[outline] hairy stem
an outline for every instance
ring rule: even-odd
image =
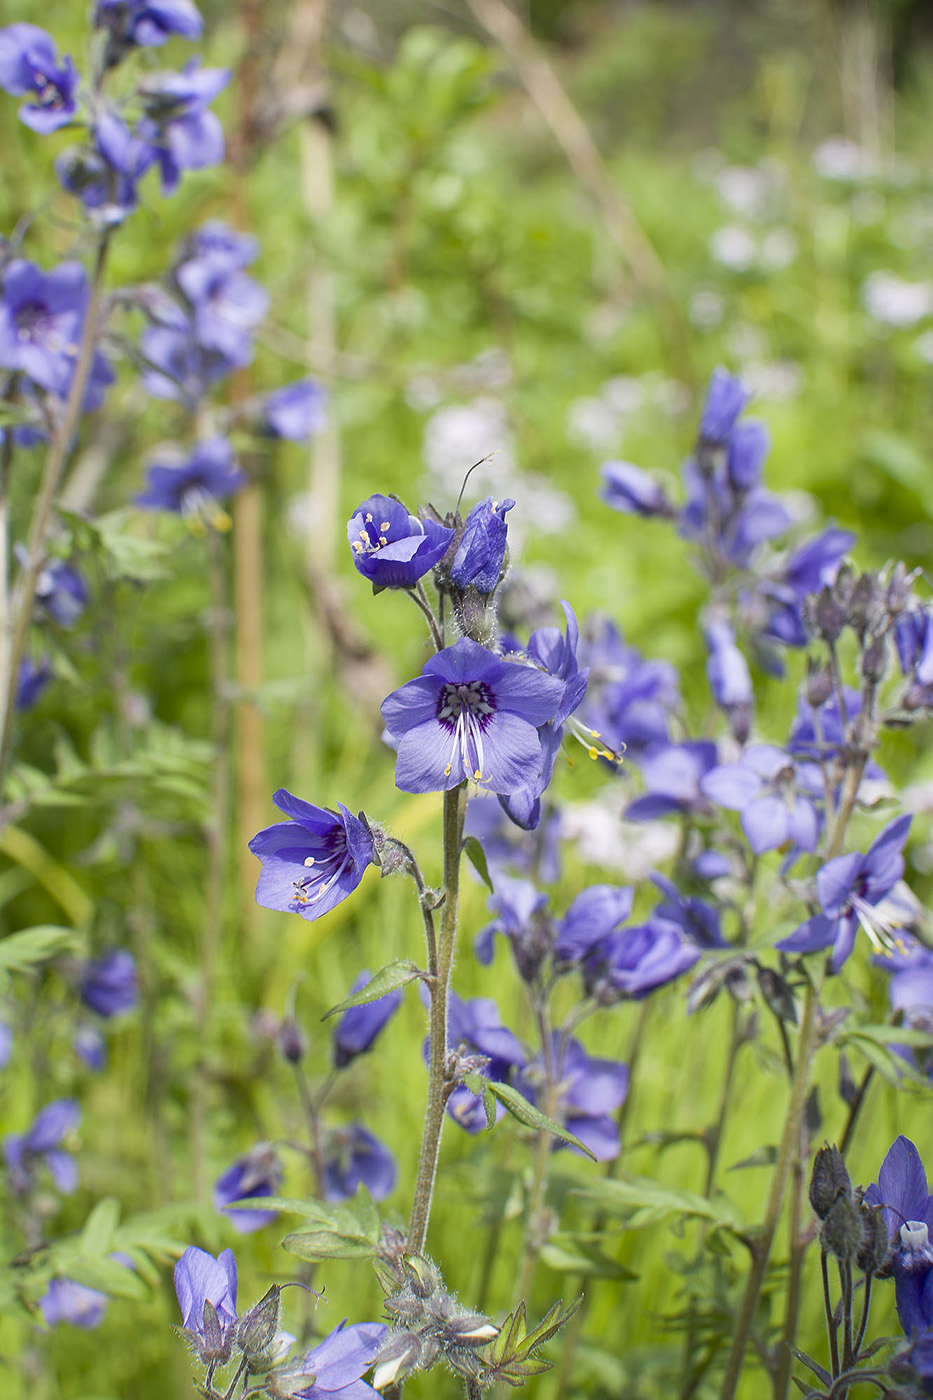
[[[834,1380],[839,1374],[838,1331],[835,1319],[835,1310],[832,1300],[830,1289],[828,1266],[828,1253],[822,1249],[821,1254],[821,1269],[825,1315],[826,1319],[831,1365],[831,1375]]]
[[[430,1024],[430,1050],[427,1100],[423,1136],[406,1247],[410,1253],[422,1253],[429,1221],[446,1104],[453,1086],[447,1078],[447,1021],[449,990],[456,944],[463,817],[465,809],[465,784],[444,793],[443,824],[444,871],[444,902],[442,910],[436,974],[429,984],[431,995]]]

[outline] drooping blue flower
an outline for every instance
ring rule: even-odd
[[[346,1067],[359,1055],[369,1050],[385,1026],[397,1010],[403,999],[403,992],[399,989],[375,1000],[346,1010],[340,1018],[334,1030],[333,1043],[333,1060],[336,1068]],[[356,978],[351,988],[351,995],[362,990],[371,979],[371,973],[364,969]]]
[[[460,590],[472,585],[480,595],[488,595],[495,591],[501,577],[507,542],[507,530],[506,513],[514,507],[515,501],[510,498],[497,502],[490,496],[474,506],[469,513],[451,568],[451,580]]]
[[[133,1008],[139,999],[138,978],[135,959],[132,953],[125,949],[113,949],[86,965],[82,974],[80,986],[80,998],[85,1005],[103,1017],[108,1018]]]
[[[807,645],[808,637],[803,618],[803,601],[807,595],[819,592],[822,587],[834,582],[843,558],[855,542],[855,536],[850,532],[834,527],[829,527],[796,548],[776,574],[759,582],[757,590],[766,613],[760,628],[762,636],[790,646],[801,647]],[[742,600],[745,611],[757,611],[748,594]]]
[[[36,582],[36,601],[53,621],[64,628],[73,626],[85,609],[88,596],[87,587],[81,575],[63,560],[51,559],[42,567]]]
[[[716,747],[712,741],[696,740],[649,749],[639,758],[639,765],[645,793],[630,804],[626,811],[628,820],[652,820],[662,816],[696,810],[708,810],[707,802],[700,785],[702,777],[716,764]]]
[[[29,98],[19,109],[19,117],[30,128],[40,134],[48,134],[69,123],[76,112],[76,93],[80,79],[71,58],[66,56],[59,65],[55,41],[44,30],[30,23],[15,23],[0,30],[0,88],[13,95]]]
[[[92,222],[104,227],[118,226],[138,205],[138,183],[156,158],[152,146],[133,131],[116,111],[105,106],[97,112],[91,129],[89,145],[68,149],[55,162],[56,173],[63,187],[81,201]]]
[[[468,778],[506,796],[524,787],[529,772],[537,772],[542,754],[537,729],[553,717],[564,695],[564,683],[532,667],[509,663],[467,638],[429,658],[420,675],[391,694],[380,707],[390,734],[399,740],[395,784],[404,791],[423,792],[451,789]]]
[[[106,1294],[64,1277],[56,1277],[51,1280],[45,1293],[39,1300],[39,1307],[46,1325],[52,1327],[64,1322],[83,1329],[90,1330],[96,1328],[102,1321],[107,1309],[108,1299]]]
[[[832,970],[838,972],[853,950],[857,929],[861,924],[877,951],[894,944],[892,933],[875,909],[903,875],[904,865],[903,851],[912,817],[908,814],[894,819],[883,828],[865,854],[854,852],[831,859],[816,874],[816,890],[822,912],[805,921],[794,933],[776,944],[781,951],[796,953],[812,952],[832,947]]]
[[[602,463],[601,471],[604,483],[601,499],[616,510],[641,516],[671,518],[676,515],[676,509],[661,485],[648,473],[629,462],[614,460]]]
[[[128,48],[160,46],[174,34],[189,39],[199,39],[203,28],[203,20],[192,0],[96,0],[93,22],[95,27],[104,30],[108,35],[110,46],[110,63],[118,62]]]
[[[345,1319],[325,1339],[299,1359],[291,1362],[286,1369],[288,1376],[294,1375],[296,1385],[307,1375],[314,1375],[314,1382],[299,1389],[287,1391],[294,1400],[321,1400],[334,1395],[343,1400],[370,1400],[378,1393],[361,1379],[372,1364],[388,1333],[388,1327],[382,1323],[360,1323],[347,1326]],[[277,1372],[276,1382],[282,1394],[282,1374]]]
[[[218,1178],[213,1189],[213,1201],[215,1208],[227,1217],[239,1234],[252,1233],[277,1219],[277,1213],[256,1208],[233,1208],[236,1202],[255,1197],[269,1197],[278,1194],[282,1179],[282,1168],[277,1152],[270,1144],[260,1143],[239,1159]]]
[[[886,1154],[876,1183],[872,1183],[863,1194],[866,1204],[883,1206],[892,1248],[891,1262],[895,1281],[895,1295],[898,1318],[907,1337],[933,1327],[933,1248],[928,1232],[933,1224],[933,1198],[928,1194],[926,1174],[917,1149],[909,1139],[900,1135]]]
[[[87,277],[83,266],[76,262],[64,262],[46,273],[25,259],[13,259],[4,268],[0,298],[0,363],[4,368],[21,372],[35,384],[63,399],[67,396],[73,376],[89,295]]]
[[[492,962],[495,934],[501,934],[510,941],[519,975],[527,982],[534,981],[553,944],[552,920],[547,911],[548,898],[531,881],[498,874],[494,891],[487,903],[496,916],[477,936],[474,942],[474,954],[484,966]]]
[[[481,1058],[477,1072],[484,1078],[498,1082],[508,1082],[526,1062],[526,1057],[518,1038],[503,1024],[496,1003],[490,998],[475,998],[465,1001],[451,991],[448,1006],[448,1049],[459,1054],[477,1052]],[[454,1089],[447,1102],[447,1113],[470,1134],[476,1134],[488,1128],[482,1094],[473,1094],[464,1083]],[[497,1101],[495,1113],[497,1122],[505,1115],[506,1109]],[[424,1043],[424,1057],[428,1059],[430,1044],[427,1038]]]
[[[356,569],[377,588],[410,588],[442,559],[454,537],[454,531],[429,518],[423,521],[411,516],[401,502],[377,493],[363,501],[348,522],[347,533]]]
[[[9,1135],[3,1139],[3,1151],[12,1189],[18,1194],[24,1194],[33,1188],[38,1170],[43,1163],[47,1168],[57,1189],[64,1194],[69,1194],[76,1189],[78,1182],[78,1169],[73,1155],[59,1145],[77,1128],[81,1115],[80,1105],[73,1099],[59,1099],[51,1102],[40,1111],[26,1133]]]
[[[588,1147],[599,1162],[613,1160],[619,1153],[618,1125],[614,1116],[626,1098],[629,1085],[629,1074],[627,1065],[612,1060],[590,1057],[575,1038],[568,1039],[559,1032],[553,1032],[551,1044],[551,1054],[556,1085],[555,1117]],[[533,1104],[539,1100],[546,1073],[543,1061],[526,1066],[517,1086]],[[555,1149],[565,1145],[559,1141],[555,1141]]]
[[[266,395],[259,404],[259,419],[262,432],[271,437],[294,441],[305,441],[319,431],[324,425],[326,394],[323,388],[317,381],[307,378],[284,386]]]
[[[37,703],[51,681],[54,674],[50,659],[44,656],[35,661],[28,653],[23,656],[18,675],[15,707],[18,711],[27,710]]]
[[[583,979],[586,992],[602,1004],[610,1004],[622,997],[640,999],[672,981],[694,966],[700,955],[700,946],[686,933],[682,924],[655,912],[644,923],[624,926],[605,934],[590,946],[583,961]]]
[[[192,325],[183,319],[182,326],[151,325],[147,327],[140,338],[140,352],[145,364],[139,380],[146,392],[156,398],[182,401],[189,409],[195,409],[216,382],[229,374],[233,366],[219,353],[207,350],[196,341]]]
[[[394,1190],[397,1174],[395,1161],[391,1151],[358,1121],[328,1130],[324,1152],[324,1194],[327,1201],[340,1201],[354,1196],[360,1185],[365,1185],[375,1200],[382,1200]]]
[[[189,1345],[201,1361],[208,1364],[213,1361],[223,1363],[229,1360],[236,1328],[237,1269],[232,1249],[224,1249],[216,1258],[200,1248],[188,1246],[175,1264],[174,1285],[182,1317],[182,1325]]]
[[[573,901],[563,918],[559,921],[554,946],[554,953],[559,962],[569,964],[578,962],[585,958],[595,944],[617,929],[631,914],[634,897],[633,887],[599,884],[585,888]]]
[[[733,735],[740,743],[744,743],[749,734],[754,696],[749,668],[746,660],[736,643],[732,626],[722,618],[708,622],[705,632],[709,653],[707,664],[707,676],[714,699],[727,715]]]
[[[181,72],[165,72],[148,75],[140,84],[138,89],[145,113],[138,126],[138,134],[152,146],[160,171],[163,195],[174,194],[183,171],[205,168],[223,161],[225,150],[223,131],[219,118],[207,108],[229,81],[231,75],[228,69],[202,69],[198,60],[191,60]]]
[[[652,882],[665,897],[653,912],[656,917],[676,924],[688,938],[701,948],[724,947],[720,924],[720,915],[717,907],[696,896],[686,895],[667,877],[656,872],[651,875]]]
[[[736,762],[715,766],[700,778],[702,792],[718,805],[741,813],[741,825],[752,851],[757,854],[781,848],[789,841],[799,850],[811,852],[817,848],[822,819],[815,803],[822,795],[822,778],[818,765],[807,762],[798,763],[784,750],[772,745],[754,744],[745,748]]]
[[[182,515],[198,533],[210,526],[223,530],[229,526],[229,518],[219,503],[241,489],[248,481],[246,474],[236,465],[232,446],[226,438],[216,437],[198,442],[187,459],[177,464],[151,462],[147,469],[147,489],[135,497],[135,504],[146,509],[162,510]]]
[[[357,888],[368,866],[374,862],[373,836],[362,815],[355,817],[341,804],[338,812],[315,806],[296,797],[282,787],[273,796],[274,804],[294,820],[264,828],[249,843],[249,849],[264,862],[256,890],[257,903],[267,908],[299,913],[309,922],[331,911]]]
[[[255,240],[237,234],[219,222],[211,222],[198,231],[188,247],[187,254],[175,269],[175,279],[191,310],[192,332],[197,345],[217,355],[230,367],[241,367],[250,362],[253,352],[253,332],[266,314],[269,300],[266,290],[243,270],[256,254]]]
[[[723,444],[728,442],[739,415],[747,403],[748,395],[740,380],[721,367],[717,367],[712,374],[700,418],[699,433],[701,439],[712,444]]]

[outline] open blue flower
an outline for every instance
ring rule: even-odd
[[[106,1294],[65,1277],[56,1277],[51,1280],[45,1293],[39,1300],[39,1307],[46,1325],[52,1327],[64,1322],[83,1329],[89,1330],[97,1327],[103,1319],[107,1309],[108,1299]]]
[[[174,1285],[183,1321],[182,1326],[190,1346],[203,1362],[218,1361],[224,1364],[230,1357],[236,1326],[237,1269],[232,1249],[226,1248],[216,1258],[200,1248],[189,1246],[177,1261],[174,1272]]]
[[[272,798],[276,806],[294,820],[275,824],[258,833],[249,843],[249,849],[264,862],[256,893],[257,903],[268,908],[298,913],[311,922],[329,912],[352,893],[360,883],[367,867],[374,859],[373,837],[362,816],[356,818],[342,804],[338,812],[315,806],[295,797],[285,789],[279,789]]]
[[[201,69],[199,60],[191,60],[181,72],[163,72],[149,75],[139,85],[138,92],[143,101],[145,114],[138,125],[138,132],[153,148],[160,170],[163,195],[174,194],[183,171],[209,167],[223,160],[225,149],[223,130],[219,118],[207,108],[229,81],[230,69]]]
[[[214,1186],[213,1199],[215,1208],[224,1214],[239,1233],[250,1233],[276,1220],[276,1212],[253,1208],[234,1208],[237,1201],[255,1197],[273,1196],[278,1193],[282,1178],[281,1164],[274,1148],[265,1143],[260,1143],[239,1159],[219,1177]]]
[[[326,1338],[297,1361],[292,1361],[286,1369],[289,1375],[295,1374],[297,1385],[306,1375],[313,1375],[313,1382],[299,1389],[287,1390],[293,1400],[323,1400],[334,1395],[339,1400],[371,1400],[378,1393],[360,1379],[371,1366],[388,1333],[388,1327],[382,1323],[360,1323],[347,1326],[345,1319]],[[282,1373],[276,1373],[276,1382],[282,1394]]]
[[[442,559],[454,537],[454,531],[430,519],[422,521],[411,515],[399,501],[385,495],[375,494],[363,501],[348,522],[347,533],[356,569],[377,588],[410,588]]]
[[[13,95],[32,98],[19,108],[19,117],[28,127],[41,134],[48,134],[69,123],[76,112],[75,94],[79,83],[79,77],[71,58],[66,56],[60,65],[54,40],[42,29],[30,23],[15,23],[0,30],[0,88]]]
[[[529,772],[537,772],[542,758],[537,728],[552,718],[564,694],[564,683],[532,667],[508,663],[466,637],[430,658],[419,676],[392,693],[381,706],[389,733],[399,741],[395,784],[406,792],[446,791],[469,778],[500,794],[510,794],[526,785]]]
[[[77,1128],[81,1115],[80,1105],[73,1099],[59,1099],[51,1102],[39,1112],[26,1133],[9,1135],[3,1139],[3,1152],[10,1178],[11,1188],[18,1194],[26,1194],[35,1184],[37,1170],[42,1163],[46,1166],[57,1189],[64,1194],[69,1194],[76,1189],[78,1182],[78,1169],[73,1156],[59,1145]]]
[[[215,437],[198,442],[187,459],[177,464],[153,462],[147,467],[147,489],[135,497],[135,504],[147,509],[162,510],[183,515],[195,530],[202,532],[209,525],[222,530],[229,525],[229,518],[219,504],[246,485],[248,478],[236,465],[232,447],[227,438]]]
[[[192,0],[97,0],[93,20],[95,27],[106,31],[111,42],[114,60],[120,56],[123,48],[160,46],[174,34],[189,39],[199,39],[203,28],[203,20]]]
[[[626,1098],[629,1085],[629,1071],[625,1064],[606,1059],[590,1057],[576,1039],[567,1039],[559,1032],[553,1032],[551,1049],[557,1094],[554,1116],[589,1148],[599,1162],[613,1160],[619,1153],[618,1125],[614,1115]],[[543,1061],[539,1060],[525,1069],[517,1085],[533,1104],[538,1100],[545,1073]],[[556,1140],[555,1149],[565,1145]]]
[[[139,991],[136,964],[132,953],[125,949],[114,949],[87,964],[83,972],[79,991],[82,1002],[103,1017],[108,1018],[133,1008],[138,1000]]]
[[[759,854],[782,847],[789,841],[799,850],[811,852],[816,849],[822,821],[813,800],[822,795],[822,782],[818,765],[811,763],[797,763],[783,750],[773,745],[753,744],[745,748],[736,763],[716,765],[700,778],[700,786],[703,793],[718,805],[741,813],[741,825],[753,853]]]
[[[324,424],[326,395],[322,386],[312,379],[307,378],[284,386],[266,395],[260,403],[260,430],[271,437],[294,441],[304,441],[320,430]]]
[[[328,1131],[324,1152],[324,1194],[327,1201],[340,1201],[354,1196],[360,1185],[365,1185],[375,1200],[384,1199],[394,1189],[397,1173],[394,1157],[388,1148],[358,1122],[354,1122]]]
[[[933,1324],[933,1248],[928,1233],[933,1223],[933,1198],[928,1194],[926,1174],[917,1149],[904,1135],[898,1137],[886,1155],[880,1170],[877,1183],[872,1183],[863,1194],[866,1204],[883,1206],[892,1246],[891,1262],[895,1281],[895,1295],[898,1318],[907,1336],[929,1329]]]

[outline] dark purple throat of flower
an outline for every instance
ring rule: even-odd
[[[450,759],[445,769],[445,775],[449,776],[457,763],[462,764],[464,777],[481,782],[483,775],[484,755],[483,736],[496,709],[495,699],[489,687],[482,681],[467,682],[449,682],[443,686],[438,699],[437,718],[451,737]]]

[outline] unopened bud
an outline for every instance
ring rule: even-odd
[[[866,1206],[863,1202],[861,1207],[862,1225],[862,1243],[856,1257],[856,1265],[862,1272],[875,1274],[882,1268],[888,1255],[890,1246],[888,1230],[881,1207]]]
[[[440,1282],[440,1275],[435,1265],[428,1259],[422,1255],[415,1254],[406,1256],[405,1262],[413,1292],[421,1299],[425,1299],[431,1296],[437,1289]]]
[[[307,1047],[306,1039],[302,1033],[294,1017],[286,1017],[279,1030],[277,1040],[279,1051],[289,1063],[298,1064],[302,1058]]]
[[[902,561],[898,561],[894,568],[888,581],[886,593],[886,605],[889,615],[893,618],[898,617],[904,610],[910,598],[910,584],[914,576],[907,573],[906,567]]]
[[[493,1340],[498,1335],[499,1329],[483,1314],[465,1314],[448,1321],[446,1329],[447,1338],[452,1344],[470,1347],[481,1347]]]
[[[843,1260],[853,1260],[862,1246],[862,1226],[861,1209],[852,1196],[850,1190],[850,1194],[839,1194],[832,1205],[826,1218],[820,1234],[821,1247],[825,1253],[830,1253]]]
[[[846,622],[846,612],[829,588],[825,586],[818,594],[808,596],[804,603],[804,619],[807,629],[828,643],[834,643],[841,634]]]
[[[858,578],[849,601],[848,614],[848,621],[862,641],[876,618],[879,605],[879,591],[877,574],[865,572]]]
[[[422,1341],[416,1334],[405,1331],[396,1333],[390,1337],[377,1356],[373,1373],[372,1384],[376,1390],[380,1390],[402,1378],[418,1366],[422,1357]]]
[[[882,680],[886,671],[887,653],[886,641],[884,636],[879,636],[873,639],[862,655],[861,670],[863,678],[876,684]]]
[[[806,696],[807,702],[812,708],[817,709],[824,705],[830,698],[833,688],[832,674],[828,666],[809,660],[806,679]]]
[[[851,1181],[843,1159],[836,1146],[825,1144],[816,1154],[809,1187],[809,1197],[812,1208],[819,1219],[826,1220],[834,1204],[840,1196],[851,1197],[852,1193]]]
[[[258,1303],[240,1318],[237,1328],[236,1339],[248,1361],[250,1372],[261,1372],[269,1369],[279,1358],[277,1340],[281,1289],[279,1285],[273,1285]]]

